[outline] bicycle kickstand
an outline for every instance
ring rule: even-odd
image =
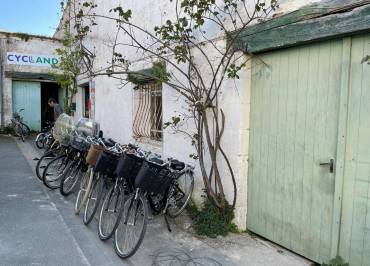
[[[167,226],[168,231],[171,232],[172,232],[168,219],[166,214],[164,214],[164,218]]]

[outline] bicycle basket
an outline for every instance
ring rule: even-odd
[[[80,118],[76,125],[76,129],[77,133],[86,137],[87,136],[97,136],[99,132],[100,127],[99,123],[93,121],[93,120],[86,118]]]
[[[56,121],[54,126],[53,135],[54,139],[58,141],[61,145],[68,146],[70,142],[70,135],[74,128],[73,123],[73,119],[72,117],[65,114],[61,114]]]
[[[135,183],[135,187],[142,189],[147,192],[151,193],[160,194],[165,194],[171,183],[172,179],[172,175],[168,168],[146,161],[145,161],[142,166],[136,178]]]
[[[141,158],[129,153],[124,153],[120,158],[118,162],[117,169],[116,167],[115,173],[117,176],[126,178],[132,182],[133,184],[135,181],[135,179],[137,175],[140,170],[144,160]]]
[[[110,176],[114,174],[114,170],[116,169],[119,157],[113,154],[106,151],[102,151],[98,157],[96,164],[94,168],[94,171],[106,175]]]
[[[95,166],[98,158],[101,153],[103,152],[104,148],[102,146],[94,144],[92,144],[89,149],[88,153],[86,157],[86,163],[92,166]]]
[[[88,151],[90,147],[90,145],[83,137],[79,136],[72,136],[71,139],[70,145],[74,148],[80,151]]]

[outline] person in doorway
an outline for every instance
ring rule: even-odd
[[[59,116],[63,113],[63,109],[62,108],[57,102],[54,98],[49,98],[48,103],[48,104],[52,109],[53,107],[54,113],[54,121],[56,121]]]

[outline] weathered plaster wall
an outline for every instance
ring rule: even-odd
[[[55,49],[61,46],[60,41],[49,38],[35,37],[30,36],[18,37],[17,34],[11,33],[4,33],[0,32],[0,53],[3,57],[3,61],[4,73],[8,73],[8,75],[4,75],[3,86],[3,108],[4,112],[3,116],[4,120],[4,124],[9,123],[12,116],[12,79],[9,75],[9,73],[19,72],[26,73],[33,73],[48,74],[52,70],[50,67],[46,67],[22,65],[8,65],[6,59],[7,52],[16,52],[28,54],[55,55]]]

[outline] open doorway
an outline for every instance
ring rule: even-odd
[[[53,121],[53,110],[48,105],[48,100],[49,98],[53,98],[59,103],[58,91],[61,87],[57,84],[52,82],[41,82],[41,125],[43,129],[46,125],[46,122],[51,121]]]
[[[87,82],[80,85],[79,86],[82,90],[82,116],[86,118],[89,118],[90,116],[90,110],[91,106],[90,101],[90,91],[89,82]]]

